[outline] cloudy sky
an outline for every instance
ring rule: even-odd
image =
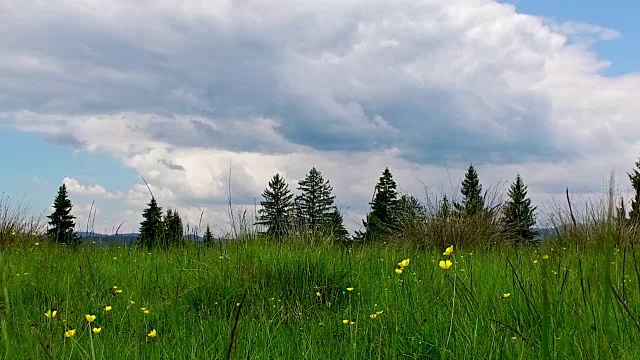
[[[8,197],[27,200],[35,213],[47,212],[59,185],[66,182],[75,206],[74,211],[83,229],[93,200],[96,205],[95,231],[108,233],[121,224],[121,232],[136,231],[149,196],[140,174],[148,181],[161,206],[177,208],[188,223],[199,223],[200,214],[220,235],[228,226],[229,175],[234,206],[252,211],[270,177],[279,171],[293,187],[313,165],[330,179],[349,230],[358,229],[379,174],[388,166],[402,190],[424,200],[426,186],[429,193],[456,193],[465,169],[472,161],[486,187],[506,188],[519,172],[529,186],[530,195],[543,211],[568,188],[580,199],[601,196],[611,170],[615,170],[621,194],[630,195],[627,176],[640,152],[640,64],[640,27],[634,19],[640,8],[636,1],[556,0],[325,0],[233,1],[173,0],[133,1],[117,0],[3,0],[0,5],[0,190]]]

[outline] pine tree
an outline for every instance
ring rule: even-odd
[[[314,166],[309,172],[304,179],[300,180],[298,189],[302,193],[296,199],[300,216],[301,224],[310,230],[315,231],[319,230],[322,219],[332,208],[335,197],[331,195],[333,189],[330,184],[329,180],[324,180],[320,172]]]
[[[76,245],[79,241],[79,237],[74,233],[75,223],[75,216],[71,215],[72,205],[67,192],[65,183],[59,189],[53,205],[54,210],[53,213],[47,216],[50,220],[48,221],[49,227],[47,231],[47,236],[54,242],[58,242],[69,245]]]
[[[482,186],[480,183],[478,175],[471,163],[465,175],[465,178],[462,183],[461,192],[463,196],[463,201],[462,206],[456,204],[457,209],[467,216],[472,216],[484,210],[484,199],[482,195]]]
[[[339,242],[349,241],[349,233],[346,229],[343,223],[343,216],[335,206],[333,209],[323,215],[322,222],[322,230]]]
[[[374,240],[390,234],[393,231],[398,229],[397,206],[398,199],[396,190],[397,186],[388,168],[385,169],[376,186],[376,192],[373,200],[370,204],[371,210],[363,224],[365,228],[364,240]]]
[[[213,244],[213,235],[210,229],[209,225],[207,225],[203,238],[203,244],[205,245],[209,245]]]
[[[291,214],[293,206],[292,200],[293,195],[290,191],[286,182],[278,173],[270,181],[267,189],[264,190],[263,195],[264,200],[260,202],[262,207],[259,211],[259,217],[257,225],[263,225],[268,227],[267,234],[274,237],[279,240],[288,233],[291,223]]]
[[[629,219],[635,223],[640,223],[640,172],[637,170],[640,169],[640,159],[635,163],[636,167],[633,172],[628,174],[630,180],[633,188],[635,192],[634,197],[631,202],[631,209],[629,212]]]
[[[522,180],[521,176],[518,174],[508,193],[509,199],[506,203],[503,209],[504,221],[505,230],[510,234],[516,236],[519,240],[532,241],[537,234],[532,228],[535,224],[535,213],[536,207],[532,207],[531,201],[527,196],[527,187]]]
[[[158,205],[154,197],[153,196],[148,204],[148,208],[143,211],[143,220],[140,224],[139,234],[137,240],[137,245],[140,247],[145,247],[148,249],[163,244],[165,240],[164,227],[162,219],[162,209]]]
[[[168,209],[165,216],[163,221],[165,229],[164,238],[164,247],[166,248],[170,246],[180,245],[184,245],[184,229],[182,220],[177,210]]]

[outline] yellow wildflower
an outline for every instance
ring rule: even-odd
[[[148,337],[152,339],[156,338],[157,336],[157,332],[154,328],[152,331],[147,334]]]
[[[106,306],[105,307],[105,311],[108,312],[112,310],[112,306],[108,305]]]
[[[322,295],[318,290],[316,293],[316,296],[320,297]]]
[[[378,317],[378,314],[376,313],[372,313],[374,314],[370,314],[369,317],[374,320]]]
[[[116,294],[119,294],[123,292],[123,290],[121,289],[117,289],[113,292]]]
[[[34,244],[35,246],[39,246],[40,243],[39,242],[35,242]]]
[[[503,293],[502,296],[502,298],[507,298],[511,296],[511,294],[509,293]]]
[[[453,252],[453,250],[454,248],[452,244],[451,246],[447,247],[444,253],[443,254],[443,255],[448,256],[450,256]]]
[[[102,329],[101,328],[97,328],[95,326],[92,330],[92,331],[94,334],[98,334],[100,333]]]
[[[353,287],[349,287],[345,289],[350,292],[354,290],[354,288]]]
[[[448,270],[452,265],[452,262],[449,260],[442,260],[439,262],[439,266],[444,270]]]
[[[545,260],[549,259],[549,255],[546,254],[542,256],[542,259],[546,259]]]
[[[132,300],[130,300],[130,304],[133,305],[136,303]]]
[[[70,338],[74,336],[76,332],[76,330],[75,329],[71,329],[67,331],[64,334],[65,337]]]
[[[395,269],[395,273],[398,274],[402,274],[403,272],[402,268],[397,268],[399,269]]]
[[[55,310],[51,311],[53,310],[48,310],[45,314],[46,317],[49,318],[55,318],[57,314],[57,311]]]
[[[533,261],[534,264],[537,264],[538,262],[537,258],[536,260]]]
[[[91,322],[95,321],[96,317],[95,315],[87,314],[85,316],[86,321],[90,323],[93,323]]]
[[[408,258],[403,260],[397,265],[401,268],[405,268],[408,267],[410,263],[410,259]]]
[[[349,320],[345,319],[341,321],[343,322],[342,323],[346,325],[347,324],[349,323]]]
[[[148,309],[145,307],[139,309],[144,313],[142,314],[148,315],[150,313]]]

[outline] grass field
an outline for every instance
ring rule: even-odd
[[[150,252],[126,248],[83,246],[76,251],[27,237],[1,252],[2,286],[2,344],[0,355],[6,359],[209,359],[226,358],[231,343],[233,359],[577,359],[640,359],[640,273],[633,249],[608,245],[580,251],[550,241],[541,248],[505,248],[482,252],[455,248],[451,256],[442,255],[443,249],[423,250],[415,247],[384,244],[349,249],[343,246],[268,243],[259,240],[237,242],[208,248],[196,247]],[[454,262],[450,270],[442,270],[437,262],[448,257]],[[401,274],[397,274],[398,263],[407,258],[411,261]],[[97,317],[90,325],[84,317],[87,313]],[[44,316],[49,309],[57,311],[55,318]],[[75,329],[74,337],[64,337],[66,330]],[[91,332],[90,327],[102,328],[98,335]],[[147,336],[155,328],[157,338]]]

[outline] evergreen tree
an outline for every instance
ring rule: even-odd
[[[58,242],[69,245],[76,245],[79,241],[79,237],[74,233],[75,223],[75,216],[71,215],[72,205],[67,192],[65,183],[59,189],[53,205],[54,210],[53,213],[47,216],[49,227],[47,231],[48,237],[54,242]]]
[[[317,231],[321,223],[322,219],[332,208],[335,197],[331,195],[333,190],[328,180],[324,180],[320,172],[314,166],[309,172],[304,179],[300,180],[298,189],[302,193],[295,199],[297,213],[300,224],[307,227],[310,231]]]
[[[452,205],[448,198],[446,194],[443,194],[441,203],[440,204],[438,211],[437,216],[442,219],[447,219],[452,215],[453,209]]]
[[[137,245],[140,247],[145,247],[148,249],[163,244],[165,240],[164,231],[164,226],[162,220],[162,209],[158,205],[154,197],[152,196],[151,200],[148,204],[148,208],[143,211],[143,220],[140,224],[139,234],[137,240]]]
[[[184,229],[182,220],[177,210],[168,209],[163,221],[164,225],[164,248],[171,246],[184,244]]]
[[[333,236],[336,241],[343,242],[349,240],[349,233],[346,229],[343,223],[343,216],[335,206],[333,209],[323,215],[322,222],[322,229],[329,235]]]
[[[640,169],[640,159],[635,163],[636,167],[633,172],[628,174],[630,180],[633,188],[635,192],[634,196],[631,202],[631,209],[629,212],[629,216],[630,220],[636,223],[640,223],[640,172],[637,170]]]
[[[397,216],[399,223],[400,227],[408,227],[421,221],[425,218],[426,214],[426,209],[420,202],[417,198],[411,195],[404,194],[398,199],[397,206]]]
[[[482,186],[480,183],[478,175],[471,163],[465,175],[465,178],[462,183],[461,192],[463,196],[463,201],[462,206],[456,204],[457,209],[467,216],[472,216],[484,210],[484,199],[482,195]]]
[[[505,230],[510,234],[514,235],[521,240],[530,241],[538,234],[532,228],[535,224],[535,213],[536,207],[532,207],[531,201],[527,196],[527,188],[519,174],[508,192],[509,199],[506,203],[503,210]]]
[[[364,237],[365,240],[373,240],[381,238],[383,236],[388,235],[393,231],[398,229],[397,206],[398,199],[396,190],[397,186],[388,168],[386,167],[375,188],[376,192],[373,200],[370,204],[371,210],[363,224],[365,228]]]
[[[209,225],[207,225],[203,238],[203,244],[205,245],[209,245],[213,244],[213,239],[214,241],[213,235],[210,229]]]
[[[292,200],[293,195],[290,191],[286,182],[278,173],[270,181],[267,189],[264,190],[263,195],[264,200],[260,202],[262,208],[258,210],[259,214],[257,225],[263,225],[268,227],[267,234],[273,236],[279,240],[288,233],[291,222],[291,218],[293,206]]]

